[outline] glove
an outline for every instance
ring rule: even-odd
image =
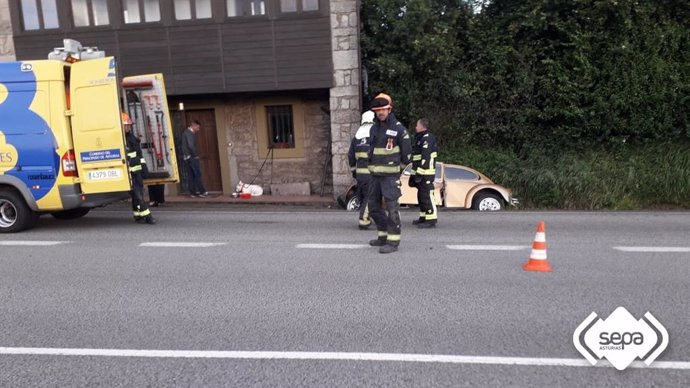
[[[412,175],[411,177],[410,175],[408,182],[408,186],[412,188],[416,188],[417,187],[416,176]]]

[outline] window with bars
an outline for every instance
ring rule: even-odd
[[[57,11],[56,0],[21,0],[21,9],[22,13],[24,30],[54,29],[59,28],[59,24]]]
[[[212,18],[212,7],[211,0],[174,0],[174,11],[176,20],[206,19]]]
[[[123,14],[125,23],[129,24],[147,22],[157,22],[161,20],[161,17],[159,0],[123,0]]]
[[[75,27],[96,26],[106,25],[110,24],[107,0],[71,0],[74,25]]]
[[[268,132],[269,136],[268,141],[268,148],[295,148],[295,139],[293,119],[293,109],[292,105],[270,105],[265,107],[266,111]]]

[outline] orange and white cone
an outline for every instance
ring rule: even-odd
[[[547,260],[547,256],[545,234],[545,225],[544,221],[540,221],[537,227],[537,230],[533,244],[531,254],[528,262],[523,265],[523,270],[528,271],[552,272],[552,268]]]

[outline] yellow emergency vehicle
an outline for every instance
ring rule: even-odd
[[[47,60],[0,62],[0,233],[16,232],[34,227],[41,214],[50,214],[59,219],[71,219],[85,216],[90,209],[129,198],[130,184],[120,112],[125,111],[133,118],[135,135],[140,138],[150,174],[145,184],[178,182],[178,177],[172,130],[162,74],[142,75],[118,80],[116,60],[95,48],[83,47],[78,42],[66,39],[63,47],[54,49]]]

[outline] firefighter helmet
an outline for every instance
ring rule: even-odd
[[[133,123],[128,114],[124,112],[122,112],[121,115],[121,120],[123,125],[132,125]]]
[[[377,111],[379,110],[392,109],[392,98],[388,95],[384,93],[379,93],[374,99],[371,104],[371,110]]]
[[[364,112],[361,117],[361,125],[368,124],[373,124],[375,116],[374,114],[375,113],[370,110],[365,112]]]

